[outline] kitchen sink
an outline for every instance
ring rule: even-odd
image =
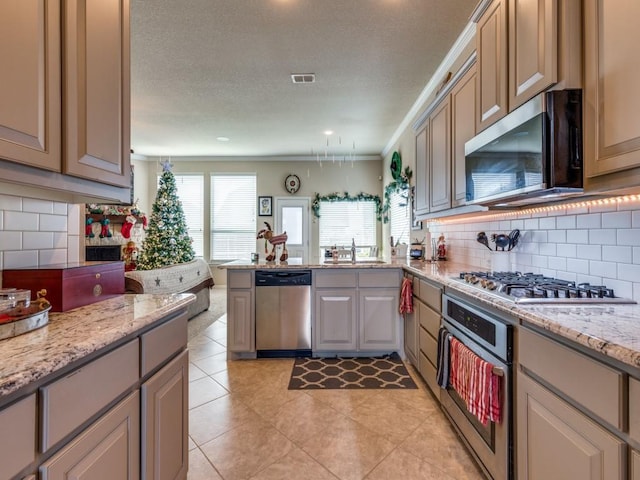
[[[324,264],[354,264],[352,263],[359,264],[383,264],[388,263],[384,260],[378,259],[359,259],[353,262],[349,259],[340,259],[336,262],[330,259],[324,260]]]

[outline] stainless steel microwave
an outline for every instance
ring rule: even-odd
[[[478,204],[492,206],[517,206],[552,201],[565,196],[583,194],[582,123],[582,92],[578,89],[543,92],[504,117],[465,143],[466,204]]]

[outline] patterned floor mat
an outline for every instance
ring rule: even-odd
[[[380,357],[326,358],[297,358],[295,361],[288,389],[292,390],[303,389],[417,389],[416,385],[410,376],[405,366],[397,353]]]

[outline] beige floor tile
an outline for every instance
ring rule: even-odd
[[[367,401],[371,398],[373,391],[368,389],[360,390],[351,389],[347,390],[337,390],[333,389],[327,390],[314,390],[304,390],[304,392],[316,399],[330,405],[331,407],[340,412],[347,415],[351,413],[355,407]]]
[[[251,478],[251,480],[273,480],[296,479],[321,480],[336,480],[336,477],[308,455],[298,448],[293,448],[288,454],[259,473]]]
[[[456,480],[455,478],[448,475],[442,470],[433,465],[423,461],[419,458],[407,452],[397,449],[390,454],[379,464],[374,469],[370,474],[366,476],[366,480],[386,480],[395,479],[418,480]]]
[[[394,447],[392,443],[384,438],[375,434],[363,426],[352,420],[347,419],[335,428],[327,429],[304,443],[302,449],[341,480],[361,480],[367,474],[391,452]]]
[[[227,370],[227,355],[225,351],[221,353],[197,360],[194,360],[192,363],[208,375],[214,374],[222,371]]]
[[[281,434],[272,426],[263,419],[257,417],[217,437],[213,440],[199,447],[225,480],[235,480],[249,478],[286,456],[293,447],[291,442]]]
[[[189,433],[191,437],[197,445],[201,445],[238,426],[252,418],[259,417],[256,413],[239,400],[232,395],[227,395],[193,409],[189,413]]]
[[[213,467],[206,457],[198,448],[189,452],[189,469],[188,471],[187,480],[224,480]]]
[[[204,371],[197,367],[193,362],[189,362],[189,380],[190,382],[206,377],[207,375]]]
[[[424,423],[405,439],[399,448],[412,454],[441,469],[454,478],[462,480],[480,480],[484,478],[470,454],[462,443],[442,412],[435,412],[426,419]]]
[[[210,377],[204,377],[189,383],[189,409],[193,408],[223,396],[228,395],[228,392],[225,388]]]
[[[197,445],[191,437],[190,435],[188,438],[188,450],[190,451],[198,447],[197,446]]]
[[[226,352],[226,347],[217,342],[213,340],[207,339],[208,341],[205,343],[189,343],[189,357],[190,361],[194,361],[214,355],[224,352]],[[207,337],[199,336],[195,338],[201,339]]]

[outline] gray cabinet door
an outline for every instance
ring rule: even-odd
[[[0,456],[0,478],[11,478],[35,460],[36,456],[37,415],[36,402],[36,393],[31,395],[0,411]]]
[[[140,392],[136,390],[52,457],[40,467],[41,480],[137,480],[140,476]]]
[[[427,152],[428,132],[428,121],[426,126],[415,136],[416,161],[415,200],[414,206],[416,215],[423,215],[429,212],[429,188],[430,184],[429,177],[429,169]]]
[[[142,402],[142,452],[142,478],[150,480],[175,480],[185,478],[188,467],[188,352],[185,350],[146,382],[141,386]]]
[[[255,350],[255,342],[253,314],[254,310],[253,299],[253,292],[250,290],[228,290],[228,350],[235,352],[251,352]]]
[[[355,351],[357,347],[357,331],[356,324],[357,320],[356,289],[344,288],[339,290],[321,289],[315,291],[314,343],[314,350],[321,351]]]
[[[626,449],[624,442],[614,436],[585,415],[523,373],[518,373],[517,429],[517,460],[519,480],[547,480],[553,478],[568,480],[623,480],[626,476],[623,460]]]
[[[409,361],[417,368],[419,367],[418,354],[418,311],[415,309],[416,301],[414,297],[414,309],[413,313],[404,313],[404,347],[405,353]]]
[[[399,350],[399,333],[400,317],[398,312],[399,298],[399,290],[395,288],[360,288],[359,293],[359,350],[364,351],[374,350],[395,351]]]

